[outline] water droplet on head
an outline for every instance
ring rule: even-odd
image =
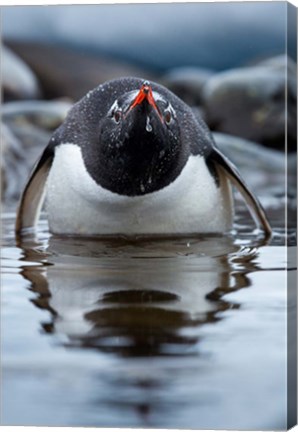
[[[152,127],[150,123],[150,119],[148,115],[147,117],[146,124],[146,130],[147,132],[151,132],[152,131]]]

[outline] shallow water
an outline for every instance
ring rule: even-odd
[[[286,267],[288,258],[285,239],[294,251],[294,228],[284,229],[284,202],[274,193],[262,199],[273,222],[274,234],[268,245],[253,230],[253,225],[242,203],[237,202],[236,232],[228,236],[205,236],[173,239],[102,240],[61,238],[48,235],[45,218],[39,224],[38,239],[28,239],[17,246],[13,234],[14,211],[8,208],[3,216],[2,317],[2,425],[86,426],[233,429],[281,429],[286,427],[287,396],[286,391],[287,369],[286,333],[287,327],[286,307],[287,297]]]

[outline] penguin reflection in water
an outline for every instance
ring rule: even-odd
[[[225,233],[233,227],[233,204],[230,182],[240,191],[257,224],[266,234],[270,234],[270,227],[260,203],[248,189],[235,167],[216,147],[211,134],[204,122],[192,113],[191,108],[163,86],[134,78],[124,78],[105,83],[92,90],[72,108],[63,124],[57,129],[35,168],[24,190],[17,215],[16,230],[20,235],[34,229],[45,195],[50,232],[55,234],[78,235],[153,235],[211,233]]]

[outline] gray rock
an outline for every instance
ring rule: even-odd
[[[286,69],[288,73],[288,114],[287,118],[288,136],[288,148],[292,151],[296,151],[296,101],[297,103],[295,64],[284,56],[280,56],[250,67],[235,69],[220,73],[210,78],[203,89],[205,117],[208,124],[212,130],[219,131],[245,138],[279,150],[284,150],[285,142],[285,101]]]
[[[278,70],[284,71],[286,66],[288,68],[288,72],[291,74],[295,74],[296,72],[296,66],[295,62],[291,59],[284,55],[280,55],[278,56],[272,57],[258,62],[254,65],[257,66],[262,66],[274,68]]]
[[[52,101],[22,101],[5,103],[2,108],[2,118],[5,122],[20,124],[31,124],[47,130],[54,130],[62,123],[73,104],[69,101],[63,100],[56,100]]]
[[[1,46],[1,73],[4,96],[4,100],[29,99],[35,99],[40,97],[41,93],[40,87],[37,78],[27,64],[20,59],[15,53],[5,46]]]
[[[285,197],[286,193],[285,187],[286,185],[285,179],[287,178],[288,194],[295,194],[296,186],[296,177],[297,157],[296,153],[286,154],[276,150],[267,148],[257,143],[234,136],[222,133],[213,132],[213,136],[217,146],[236,166],[239,170],[244,178],[252,189],[259,192],[262,188],[268,196],[271,190],[280,189]]]
[[[82,98],[89,91],[105,81],[126,76],[137,76],[152,80],[156,77],[141,68],[133,66],[126,62],[113,60],[105,56],[97,56],[93,55],[88,52],[79,52],[73,49],[54,45],[36,42],[29,42],[15,41],[7,43],[32,69],[40,81],[44,94],[47,99],[66,97],[76,101]]]
[[[28,170],[26,163],[26,155],[21,143],[6,124],[1,124],[1,142],[2,146],[1,169],[1,195],[3,200],[18,198],[22,185],[22,181],[25,181]]]
[[[2,151],[1,168],[1,183],[2,197],[6,202],[13,200],[18,199],[29,175],[42,150],[46,147],[50,139],[53,129],[55,129],[61,124],[72,104],[65,101],[20,101],[5,103],[2,108],[2,116],[3,124],[1,130]]]
[[[276,174],[285,174],[285,159],[286,155],[276,150],[266,148],[256,143],[239,137],[217,132],[213,132],[213,136],[218,147],[240,170],[245,169],[250,170],[253,174],[257,171],[261,171]],[[295,158],[291,159],[288,167],[290,171],[295,167]]]
[[[1,180],[2,200],[9,202],[19,199],[22,190],[31,171],[41,152],[50,141],[51,133],[29,124],[16,125],[2,123],[1,128],[2,154],[1,163]]]
[[[197,106],[201,104],[202,100],[202,89],[204,85],[210,77],[215,73],[210,70],[202,68],[192,67],[178,67],[171,70],[166,74],[161,77],[161,83],[175,93],[179,97],[191,106]]]

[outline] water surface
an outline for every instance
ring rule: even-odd
[[[294,247],[294,235],[292,227],[284,231],[284,202],[275,193],[263,199],[274,225],[274,236],[267,245],[257,233],[242,203],[237,202],[236,232],[228,236],[202,236],[187,238],[149,239],[75,239],[49,236],[45,219],[40,220],[37,239],[28,239],[20,244],[14,240],[14,205],[3,214],[2,321],[2,424],[10,425],[86,426],[217,429],[281,429],[286,427],[287,380],[286,319],[287,286],[286,279],[287,254],[285,239]]]

